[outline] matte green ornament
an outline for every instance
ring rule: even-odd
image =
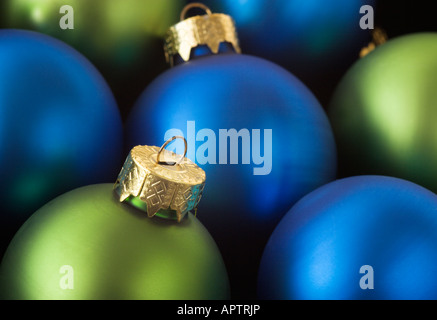
[[[372,174],[393,176],[409,180],[437,192],[437,127],[434,122],[437,117],[437,33],[419,33],[400,37],[381,45],[354,65],[344,77],[337,89],[330,106],[329,114],[338,144],[340,173],[345,176]]]
[[[143,211],[136,208],[134,203],[120,202],[120,197],[111,184],[97,184],[75,189],[51,201],[30,217],[14,237],[5,255],[0,268],[0,290],[3,299],[36,300],[68,299],[89,300],[190,300],[229,299],[229,284],[226,270],[220,253],[212,237],[198,219],[188,211],[181,219],[163,219],[157,214],[151,218]],[[161,210],[165,213],[173,211],[171,207]],[[141,195],[135,201],[141,202]],[[158,172],[152,168],[151,173]],[[125,167],[120,175],[126,172]],[[166,165],[156,164],[161,167]]]
[[[89,1],[77,0],[5,0],[5,23],[8,28],[28,29],[43,33],[59,39],[69,44],[93,61],[99,65],[111,66],[119,71],[129,67],[130,71],[138,67],[138,63],[148,57],[154,57],[153,51],[157,49],[154,43],[155,39],[163,37],[167,30],[178,17],[183,5],[182,1],[176,0],[109,0],[93,0],[91,5]]]

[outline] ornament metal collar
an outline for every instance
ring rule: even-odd
[[[153,146],[137,146],[132,149],[126,160],[114,186],[114,191],[119,197],[120,203],[131,199],[130,203],[140,210],[147,211],[148,217],[153,217],[161,211],[169,212],[167,211],[175,212],[178,223],[189,211],[196,209],[201,198],[205,184],[206,176],[205,172],[189,159],[185,157],[187,150],[187,143],[184,138],[175,136],[167,141],[161,148]],[[165,149],[168,143],[178,138],[184,139],[185,145],[185,152],[183,156],[178,155]],[[164,161],[160,160],[164,154]]]
[[[216,55],[219,51],[219,47],[221,43],[226,42],[232,45],[236,53],[241,53],[240,47],[234,20],[229,15],[218,13],[212,13],[208,7],[200,3],[191,3],[186,6],[181,13],[181,21],[169,29],[165,38],[164,50],[167,62],[172,66],[174,62],[174,56],[179,54],[184,61],[188,61],[190,58],[191,50],[196,47],[201,45],[205,45]],[[186,15],[189,10],[196,7],[202,9],[207,13],[205,15],[186,18]]]

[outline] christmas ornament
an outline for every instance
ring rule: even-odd
[[[26,222],[13,239],[6,253],[0,269],[0,285],[6,299],[64,299],[95,300],[111,299],[120,300],[229,299],[229,285],[223,261],[214,241],[206,229],[190,211],[198,205],[205,180],[205,172],[185,158],[181,164],[174,163],[180,156],[157,147],[137,146],[132,149],[114,186],[107,184],[99,184],[78,188],[55,199],[40,209]]]
[[[107,66],[121,69],[136,67],[138,61],[144,59],[151,51],[150,47],[154,38],[163,36],[170,25],[182,8],[179,0],[144,0],[140,2],[133,0],[95,0],[91,6],[87,2],[76,0],[70,1],[54,0],[50,1],[40,0],[8,0],[6,7],[6,13],[7,25],[12,28],[21,28],[30,29],[50,35],[68,43],[97,63],[102,61]],[[65,23],[74,29],[63,29],[60,25],[65,17]],[[61,10],[65,5],[70,5],[66,9]]]
[[[87,57],[101,72],[110,85],[120,107],[121,115],[124,120],[132,105],[145,86],[166,69],[166,63],[162,56],[162,37],[170,25],[177,17],[183,5],[183,1],[177,0],[109,0],[93,0],[91,6],[88,1],[78,0],[65,1],[61,0],[6,0],[3,20],[7,27],[34,30],[55,37],[69,44]]]
[[[302,199],[286,214],[273,233],[265,249],[260,268],[258,293],[261,299],[334,300],[424,300],[437,298],[437,277],[434,272],[437,261],[437,198],[435,194],[424,188],[410,182],[396,178],[380,176],[359,176],[336,181],[320,188]]]
[[[334,95],[329,111],[339,147],[341,176],[349,176],[359,174],[377,174],[394,176],[415,182],[435,192],[437,191],[437,184],[434,178],[437,174],[435,164],[437,160],[436,139],[437,130],[431,120],[437,115],[437,95],[434,85],[436,81],[437,65],[435,58],[437,51],[437,33],[422,33],[408,35],[393,39],[381,45],[356,63],[344,77]]]
[[[249,298],[255,296],[256,271],[263,247],[275,225],[295,201],[314,189],[335,178],[336,164],[335,145],[329,122],[321,106],[309,90],[296,78],[281,67],[260,58],[239,54],[238,40],[232,19],[228,15],[214,13],[199,3],[185,7],[181,15],[181,22],[169,29],[165,44],[167,60],[174,66],[155,80],[142,94],[127,120],[126,131],[128,147],[153,141],[164,141],[175,135],[184,136],[188,141],[187,157],[207,172],[210,187],[205,192],[200,208],[209,213],[200,218],[218,243],[228,268],[232,285],[233,298]],[[184,19],[189,9],[201,6],[208,14]],[[179,140],[168,147],[180,153],[183,147]]]
[[[0,199],[1,253],[21,224],[36,210],[57,195],[83,185],[110,181],[117,173],[121,163],[123,136],[121,118],[114,98],[106,82],[91,63],[70,47],[57,40],[34,32],[13,30],[0,30],[0,174],[2,178],[0,189]]]
[[[322,0],[256,0],[244,1],[226,0],[220,1],[206,0],[205,4],[215,11],[227,13],[235,19],[243,52],[262,57],[277,63],[291,71],[308,85],[316,94],[318,98],[329,99],[343,73],[356,59],[357,52],[368,40],[368,30],[361,29],[360,24],[361,19],[366,19],[364,13],[369,14],[373,13],[366,10],[360,10],[375,6],[376,0],[336,0],[327,2]]]

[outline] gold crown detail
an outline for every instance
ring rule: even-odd
[[[185,7],[181,13],[181,21],[168,30],[165,40],[164,49],[167,62],[173,67],[174,61],[174,56],[179,54],[184,61],[188,61],[190,58],[191,50],[196,47],[201,45],[205,45],[216,55],[219,51],[220,44],[225,42],[232,45],[236,53],[241,53],[240,47],[234,20],[228,15],[220,13],[212,13],[210,9],[204,5],[199,3],[191,3]],[[185,18],[187,11],[195,7],[203,9],[207,15],[196,16],[189,18]]]
[[[161,210],[174,212],[179,222],[190,211],[197,208],[203,192],[206,176],[204,171],[189,159],[177,155],[163,148],[169,141],[173,141],[176,137],[167,141],[165,145],[160,148],[152,146],[137,146],[133,148],[129,154],[114,186],[114,191],[118,195],[120,202],[131,200],[135,201],[128,201],[137,208],[146,211],[149,217],[153,217]],[[161,153],[165,156],[166,162],[159,161]],[[179,157],[180,161],[175,161]]]

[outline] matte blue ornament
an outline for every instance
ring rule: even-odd
[[[95,67],[78,52],[58,40],[35,32],[6,29],[0,31],[0,174],[1,178],[0,191],[0,214],[2,233],[2,247],[7,244],[9,238],[26,219],[37,209],[56,196],[79,186],[95,183],[111,182],[118,173],[123,156],[122,151],[123,135],[121,119],[115,100],[107,84]]]
[[[365,300],[424,300],[437,298],[437,276],[435,272],[437,264],[437,196],[430,191],[411,182],[395,178],[379,176],[359,176],[336,181],[320,188],[303,198],[286,214],[273,233],[265,249],[260,267],[258,292],[259,298],[281,300],[295,299],[300,300]]]
[[[284,69],[268,61],[256,57],[235,53],[230,45],[222,44],[218,55],[212,55],[208,47],[200,46],[191,51],[191,61],[180,63],[157,78],[142,94],[127,120],[126,129],[127,147],[164,141],[174,136],[184,136],[188,143],[187,157],[198,164],[206,173],[208,184],[199,207],[199,217],[216,240],[227,264],[234,298],[249,298],[255,296],[257,266],[267,239],[281,218],[296,201],[309,192],[336,178],[336,149],[330,125],[320,104],[304,84]],[[183,142],[177,141],[173,146],[175,152],[181,154],[184,149]]]
[[[324,0],[251,0],[247,1],[239,0],[207,0],[203,2],[216,12],[221,12],[231,15],[236,23],[243,52],[265,58],[278,64],[290,70],[312,88],[320,90],[319,96],[330,95],[332,90],[322,90],[330,86],[332,82],[336,82],[343,73],[357,58],[360,51],[370,40],[368,29],[363,30],[360,26],[360,21],[368,12],[366,7],[360,12],[363,5],[375,7],[376,0],[332,0],[328,2]]]

